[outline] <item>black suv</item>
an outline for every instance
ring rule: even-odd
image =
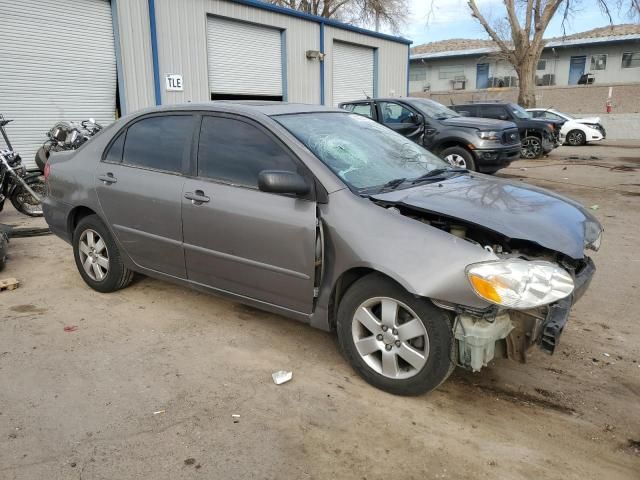
[[[559,134],[561,123],[544,119],[534,119],[531,114],[517,104],[505,102],[489,102],[485,103],[478,103],[455,105],[450,108],[468,117],[475,117],[504,120],[514,122],[519,130],[522,147],[522,157],[532,159],[547,154],[559,145]]]
[[[512,122],[466,118],[442,105],[429,99],[407,97],[405,98],[371,99],[340,103],[340,107],[349,111],[369,117],[423,146],[455,166],[492,174],[519,158],[521,146],[517,128]]]

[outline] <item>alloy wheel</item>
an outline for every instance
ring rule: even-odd
[[[455,154],[451,154],[444,157],[445,162],[446,161],[450,164],[455,167],[463,168],[467,168],[466,160],[461,155]]]
[[[81,263],[86,274],[94,281],[102,281],[107,275],[109,271],[109,254],[105,242],[95,230],[89,229],[82,232],[79,242],[79,253]]]
[[[413,377],[420,372],[425,365],[429,356],[429,337],[423,323],[418,317],[407,305],[394,299],[386,297],[374,297],[363,302],[356,310],[352,320],[352,334],[355,347],[364,362],[377,373],[386,377],[394,379],[405,379]]]
[[[539,139],[535,137],[526,137],[522,142],[522,147],[521,152],[522,156],[528,159],[534,159],[539,157],[542,151],[541,143]]]
[[[585,137],[583,132],[576,131],[574,132],[570,132],[567,137],[567,141],[570,145],[574,146],[578,146],[583,144],[585,140]]]

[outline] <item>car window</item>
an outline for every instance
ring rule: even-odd
[[[365,116],[371,118],[373,117],[372,112],[372,108],[371,104],[355,104],[351,110],[354,113]]]
[[[477,108],[476,106],[468,105],[462,105],[453,107],[457,113],[458,112],[461,115],[471,117],[477,117],[478,113]]]
[[[237,185],[257,188],[259,173],[264,170],[274,170],[299,171],[299,166],[287,151],[265,132],[256,126],[241,120],[225,117],[205,116],[202,121],[198,151],[198,176],[219,180]]]
[[[412,111],[402,105],[392,102],[384,102],[379,102],[380,110],[382,114],[382,123],[406,123],[411,124],[415,123],[415,118]]]
[[[342,180],[352,187],[361,191],[378,190],[390,181],[396,179],[415,179],[435,169],[445,168],[450,165],[410,140],[390,129],[372,120],[362,116],[348,113],[328,112],[280,115],[272,117],[287,129],[310,150]]]
[[[173,172],[181,172],[183,159],[189,147],[192,134],[193,117],[189,115],[168,115],[148,117],[133,124],[127,129],[123,155],[123,164],[137,166]]]
[[[505,108],[501,106],[482,106],[480,108],[482,117],[495,119],[499,119],[510,118]]]
[[[551,112],[543,112],[542,118],[544,118],[552,120],[564,120],[564,119],[557,115]]]
[[[527,119],[531,118],[531,116],[529,112],[528,112],[523,108],[518,105],[514,104],[510,104],[509,108],[510,108],[511,112],[517,117],[521,119]]]
[[[121,132],[117,137],[111,144],[104,158],[105,162],[118,163],[122,162],[123,153],[123,149],[125,140],[126,132]]]

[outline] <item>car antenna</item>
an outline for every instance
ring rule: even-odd
[[[371,100],[371,97],[367,94],[365,90],[362,90],[363,94],[364,94],[366,99],[369,100]]]

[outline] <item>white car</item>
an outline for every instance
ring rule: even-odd
[[[586,143],[604,140],[606,137],[606,132],[600,121],[600,117],[577,118],[565,113],[553,109],[535,108],[526,110],[535,118],[547,119],[566,122],[562,126],[560,132],[560,142],[573,146],[585,145]]]

